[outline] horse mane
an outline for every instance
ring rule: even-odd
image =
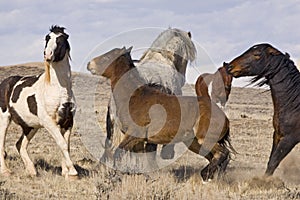
[[[276,74],[280,73],[281,79],[276,80],[276,82],[271,84],[274,86],[284,82],[285,86],[285,90],[286,92],[284,96],[285,100],[285,105],[292,105],[295,100],[299,95],[300,87],[300,73],[294,63],[290,58],[289,54],[287,53],[285,54],[281,54],[274,56],[269,60],[261,74],[258,75],[251,79],[250,84],[257,82],[256,85],[260,87],[266,84],[270,86],[270,79],[272,79]],[[298,107],[298,103],[296,106]]]
[[[63,31],[67,28],[63,27],[61,27],[57,25],[52,25],[49,30],[51,31],[49,32],[52,32],[56,34],[60,33],[65,34],[67,34]]]
[[[183,47],[180,48],[178,52],[173,52],[179,55],[187,55],[187,58],[184,58],[190,61],[194,61],[196,57],[196,50],[195,46],[191,40],[190,36],[189,38],[190,33],[188,33],[176,28],[168,28],[168,29],[162,32],[154,41],[151,46],[142,56],[140,60],[142,60],[149,53],[154,52],[158,52],[165,56],[166,57],[168,57],[168,51],[164,51],[166,46],[170,43],[170,41],[176,37],[182,40]]]
[[[294,64],[294,63],[290,58],[289,54],[287,52],[286,54],[282,54],[274,56],[268,61],[261,73],[255,76],[250,80],[250,84],[252,84],[256,83],[256,85],[260,87],[266,84],[268,85],[269,84],[269,80],[274,77],[277,73],[283,69],[287,69],[284,72],[289,76],[293,76],[297,74],[299,74],[299,72]],[[282,81],[285,79],[283,78],[281,81]]]

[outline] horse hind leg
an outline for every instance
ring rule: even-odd
[[[25,167],[27,173],[32,176],[36,176],[37,174],[36,170],[33,163],[30,158],[27,151],[27,148],[30,142],[30,141],[34,136],[38,129],[31,128],[27,127],[23,127],[22,126],[23,132],[21,136],[16,144],[16,147],[24,163]]]
[[[136,145],[142,142],[144,142],[145,139],[143,138],[138,138],[130,135],[126,133],[122,141],[119,145],[114,154],[114,160],[120,160],[122,153],[124,153],[124,151],[131,151],[135,146]]]
[[[214,158],[214,154],[210,151],[203,148],[201,144],[199,143],[197,138],[196,137],[191,140],[183,141],[184,143],[188,148],[188,149],[196,154],[203,156],[209,161],[209,164],[203,169],[202,169],[200,174],[202,178],[203,182],[205,182],[209,181],[214,178],[213,177],[215,169],[212,168],[213,165],[210,163],[212,163]]]
[[[267,167],[265,174],[267,176],[271,176],[274,172],[280,163],[286,156],[295,146],[299,141],[298,141],[294,138],[297,138],[292,136],[295,136],[291,134],[291,135],[284,136],[274,148],[271,153]]]
[[[6,153],[5,150],[5,141],[7,130],[8,127],[11,121],[11,118],[9,113],[7,109],[6,112],[3,112],[1,109],[0,114],[0,166],[1,164],[0,168],[1,174],[6,175],[4,176],[8,176],[12,173],[11,172],[6,165],[5,160]]]
[[[175,155],[175,149],[174,151],[175,145],[176,144],[170,144],[166,145],[163,145],[160,155],[162,159],[173,159]]]
[[[224,174],[225,171],[230,160],[230,155],[229,157],[230,152],[226,147],[217,143],[214,147],[211,152],[212,157],[213,156],[210,162],[201,172],[202,179],[205,181],[208,181],[214,178],[214,174],[215,175],[217,171],[219,176],[223,174]]]

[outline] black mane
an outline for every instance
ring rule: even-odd
[[[272,86],[273,88],[278,87],[283,87],[285,91],[285,95],[281,98],[285,100],[285,105],[290,105],[288,106],[294,105],[296,98],[298,98],[300,93],[300,73],[294,63],[290,58],[289,54],[288,53],[284,54],[277,55],[272,57],[268,63],[267,62],[262,73],[254,77],[251,81],[252,84],[258,81],[257,86],[262,86],[265,84]],[[298,108],[300,105],[297,103],[296,107]],[[276,75],[276,81],[275,77]]]
[[[61,33],[66,35],[67,34],[63,31],[67,28],[63,27],[61,27],[57,25],[52,25],[49,30],[51,31],[49,32],[52,32],[56,34]]]

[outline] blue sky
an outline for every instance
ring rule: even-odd
[[[225,61],[229,61],[256,43],[269,42],[283,52],[289,52],[294,61],[300,59],[300,0],[281,1],[277,0],[255,1],[241,1],[237,0],[227,1],[189,1],[175,0],[171,1],[161,0],[146,1],[130,0],[125,1],[117,0],[71,0],[61,1],[51,0],[35,1],[12,0],[0,2],[0,66],[37,61],[43,61],[44,36],[48,33],[49,27],[53,24],[65,26],[70,36],[72,63],[73,70],[83,71],[89,58],[97,55],[110,48],[134,45],[134,50],[142,47],[146,48],[147,44],[152,42],[160,31],[169,27],[175,27],[184,30],[191,31],[193,40],[197,45],[200,55],[195,64],[198,73],[191,70],[188,75],[188,81],[193,82],[199,73],[213,71]],[[135,30],[145,30],[143,34]],[[119,37],[118,42],[111,42]],[[141,42],[138,47],[137,41]],[[210,57],[208,62],[206,56]]]

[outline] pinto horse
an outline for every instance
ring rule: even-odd
[[[154,87],[150,87],[140,76],[131,58],[130,50],[124,48],[120,49],[116,48],[100,56],[102,61],[94,71],[111,80],[111,87],[116,105],[117,113],[121,121],[122,128],[126,130],[124,138],[117,149],[114,155],[115,159],[120,158],[122,150],[129,151],[137,144],[141,142],[146,142],[154,144],[166,144],[182,142],[193,152],[201,155],[208,159],[210,163],[201,171],[201,175],[204,181],[211,179],[217,170],[224,171],[230,157],[229,125],[229,121],[225,114],[215,103],[211,103],[210,99],[206,97],[179,96],[167,94]]]
[[[37,174],[35,167],[27,152],[27,148],[29,143],[39,128],[43,127],[49,132],[56,142],[63,154],[62,167],[62,173],[66,178],[77,177],[77,172],[70,158],[69,152],[70,136],[73,123],[73,116],[75,112],[75,102],[72,90],[71,73],[69,61],[70,46],[68,40],[68,36],[64,31],[64,27],[52,26],[49,33],[45,38],[46,42],[44,51],[45,65],[45,73],[35,76],[11,76],[4,80],[0,85],[0,159],[1,165],[0,172],[5,175],[9,175],[12,173],[5,164],[4,153],[6,132],[11,120],[22,127],[23,132],[20,138],[16,144],[17,149],[26,167],[26,172],[33,176]]]
[[[202,88],[200,87],[207,87],[207,93],[211,99],[213,101],[222,108],[224,108],[226,103],[228,100],[229,95],[231,91],[232,75],[228,74],[226,71],[225,67],[221,67],[213,74],[207,73],[201,74],[196,82],[195,87],[197,95],[199,96],[197,92],[198,91],[199,93],[204,92]]]
[[[272,175],[280,163],[294,147],[294,146],[300,142],[300,123],[299,119],[300,111],[300,74],[288,53],[284,54],[269,44],[258,44],[253,46],[245,52],[231,61],[229,64],[225,63],[224,64],[228,72],[235,77],[254,76],[252,83],[262,79],[263,80],[257,84],[260,86],[266,84],[270,86],[271,94],[274,106],[273,125],[274,129],[273,138],[273,144],[267,167],[265,173],[268,177]]]

